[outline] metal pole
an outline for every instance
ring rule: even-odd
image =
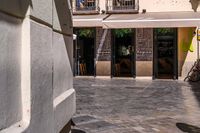
[[[197,39],[197,58],[199,61],[199,41]]]
[[[199,60],[199,55],[200,57],[199,52],[199,47],[200,35],[200,28],[198,26],[197,31],[197,60]]]

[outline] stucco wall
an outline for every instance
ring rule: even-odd
[[[146,9],[147,12],[160,12],[177,11],[193,11],[195,10],[200,11],[199,4],[200,1],[198,0],[139,0],[139,10],[141,13],[143,9]],[[108,0],[99,0],[100,4],[99,5],[101,10],[105,10],[106,8],[106,1]]]
[[[75,112],[75,92],[72,85],[73,84],[72,77],[72,54],[73,48],[72,41],[72,22],[69,1],[63,0],[11,0],[2,0],[0,6],[0,29],[2,32],[0,35],[1,58],[0,59],[0,80],[1,84],[0,91],[1,89],[0,98],[0,132],[5,133],[19,133],[23,132],[34,133],[57,133],[61,131],[64,126],[68,124],[72,116]]]
[[[153,62],[151,61],[136,61],[136,76],[145,76],[152,77],[153,73]]]
[[[99,76],[110,76],[111,74],[111,61],[97,61],[96,68],[96,75]]]
[[[184,78],[187,74],[196,60],[197,58],[197,44],[196,35],[192,37],[191,36],[193,35],[191,35],[193,31],[196,31],[196,28],[194,27],[189,27],[187,28],[179,28],[178,31],[178,70],[179,76]],[[192,44],[192,47],[189,46]],[[192,50],[194,51],[191,51]]]
[[[161,12],[178,11],[194,11],[196,8],[199,12],[200,9],[198,8],[199,0],[139,0],[139,8],[141,13],[142,11],[142,9],[146,9],[147,12]],[[192,9],[193,8],[195,9]]]
[[[99,5],[100,9],[106,11],[107,0],[99,0]]]

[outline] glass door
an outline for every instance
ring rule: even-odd
[[[176,79],[178,78],[177,69],[177,30],[174,28],[156,28],[158,29],[154,29],[154,78],[161,79]]]
[[[94,63],[95,53],[95,29],[93,28],[78,28],[80,29],[76,29],[77,39],[75,50],[76,60],[75,66],[76,72],[75,70],[77,76],[95,76],[95,67]]]
[[[112,77],[135,77],[135,39],[135,31],[132,29],[117,29],[112,31],[112,69]]]

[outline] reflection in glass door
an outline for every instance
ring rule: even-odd
[[[176,29],[172,28],[156,28],[158,29],[154,29],[154,78],[163,79],[177,79],[177,40]]]
[[[116,29],[112,31],[112,69],[112,76],[117,77],[135,77],[135,39],[135,31],[131,29]]]

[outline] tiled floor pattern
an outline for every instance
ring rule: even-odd
[[[74,117],[73,120],[76,125],[71,133],[142,133],[181,133],[185,132],[194,133],[200,133],[199,126],[200,128],[200,83],[195,83],[191,84],[181,81],[157,80],[154,81],[150,80],[119,79],[104,79],[82,78],[74,78],[74,87],[76,91],[77,95],[77,112]]]

